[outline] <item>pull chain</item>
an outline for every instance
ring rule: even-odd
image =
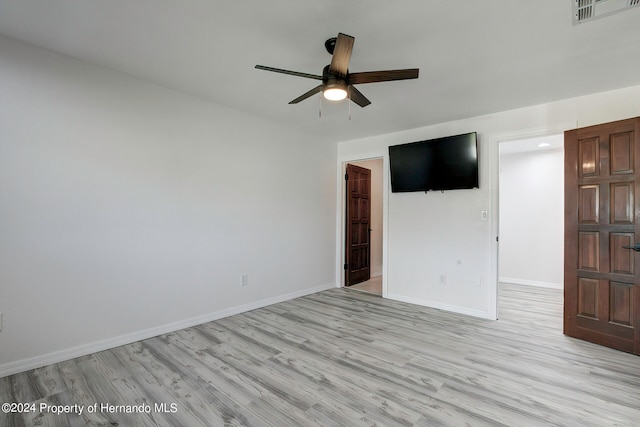
[[[319,98],[319,118],[323,117],[322,116],[322,96],[323,98],[322,93]]]
[[[349,110],[348,115],[348,119],[350,122],[351,118],[351,90],[350,85],[347,89],[348,97],[348,104],[349,104],[348,108]]]

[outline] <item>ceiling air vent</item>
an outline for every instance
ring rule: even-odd
[[[573,4],[573,23],[574,25],[622,11],[640,5],[640,0],[571,0]]]

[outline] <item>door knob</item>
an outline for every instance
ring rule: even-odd
[[[633,246],[623,246],[623,248],[627,249],[631,249],[637,252],[640,252],[640,243],[637,243]]]

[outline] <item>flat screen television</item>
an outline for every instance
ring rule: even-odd
[[[391,184],[392,192],[438,191],[479,188],[478,168],[477,132],[464,134],[404,144],[389,147]]]

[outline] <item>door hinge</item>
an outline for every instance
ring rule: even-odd
[[[348,173],[346,173],[345,176],[345,180],[349,181],[348,180],[348,176],[349,178]]]
[[[348,269],[348,265],[346,262],[344,265],[344,270],[347,270]]]

